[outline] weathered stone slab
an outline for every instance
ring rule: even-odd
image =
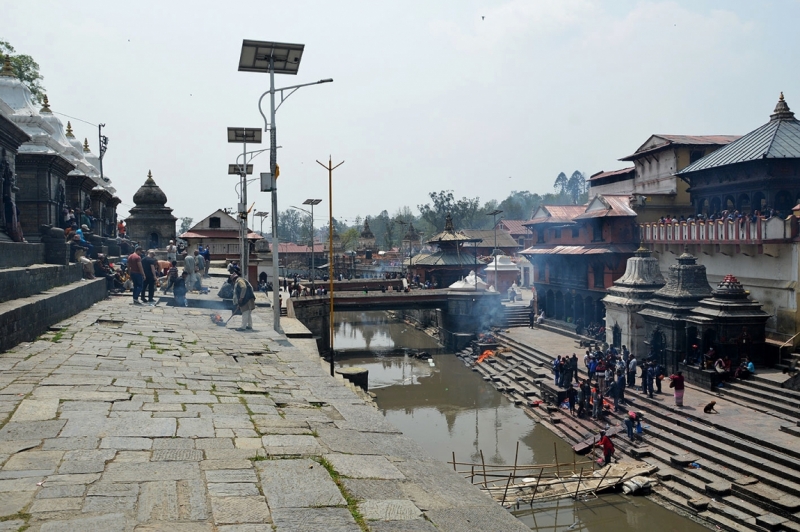
[[[339,474],[349,477],[354,478],[395,479],[403,479],[406,477],[392,463],[383,456],[365,455],[356,455],[330,454],[324,456]]]
[[[421,519],[413,519],[415,520],[393,521],[373,521],[369,523],[370,529],[373,532],[437,532],[437,529],[428,521]]]
[[[215,434],[213,422],[209,419],[199,418],[181,418],[178,423],[178,429],[177,433],[178,437],[187,438],[213,438]]]
[[[40,499],[51,498],[77,497],[82,497],[86,490],[86,486],[79,484],[73,484],[69,485],[44,486],[36,495],[36,498]]]
[[[164,449],[153,451],[152,461],[199,461],[203,459],[203,451],[192,449]]]
[[[37,447],[41,444],[41,440],[23,440],[21,441],[10,441],[0,442],[0,455],[10,455],[14,454]],[[45,450],[55,450],[53,449],[42,449]]]
[[[710,502],[710,498],[702,496],[687,500],[687,504],[696,511],[701,512],[706,510]]]
[[[357,431],[332,428],[325,428],[317,430],[319,441],[333,452],[338,453],[365,454],[387,454],[374,444],[362,433]]]
[[[256,483],[258,480],[256,473],[253,469],[234,469],[232,470],[209,470],[205,471],[205,476],[208,483]]]
[[[18,492],[4,492],[0,493],[0,517],[12,515],[16,514],[23,510],[33,499],[34,495],[34,491],[22,491]]]
[[[0,480],[0,492],[29,491],[36,491],[38,488],[37,483],[42,482],[45,477],[24,477],[22,478]]]
[[[211,497],[211,504],[214,523],[219,524],[260,523],[266,523],[271,519],[270,512],[264,497],[260,496],[248,496],[246,497]]]
[[[211,437],[207,438],[199,438],[195,440],[195,448],[200,449],[234,449],[234,447],[232,439],[224,438],[218,438]]]
[[[308,459],[278,460],[257,462],[256,465],[264,494],[273,510],[277,508],[318,507],[345,505],[346,501],[326,470],[318,463]]]
[[[106,437],[101,440],[100,449],[131,450],[150,450],[154,441],[148,438],[128,437]]]
[[[136,497],[119,497],[97,496],[87,496],[84,500],[82,508],[82,513],[100,513],[125,512],[130,512],[134,510],[137,501]]]
[[[318,455],[322,453],[322,449],[314,436],[308,435],[268,435],[262,437],[262,443],[267,455]]]
[[[210,497],[231,497],[252,496],[256,496],[260,495],[257,484],[252,483],[209,483],[207,486]],[[274,508],[271,500],[270,505]]]
[[[720,481],[719,482],[709,483],[705,485],[705,491],[710,495],[716,497],[721,497],[729,495],[731,492],[731,482]]]
[[[150,523],[138,525],[135,529],[135,532],[213,532],[214,529],[212,524],[208,523],[188,523],[166,522],[160,523]],[[272,532],[271,527],[268,532]]]
[[[189,438],[161,438],[153,440],[153,450],[168,449],[194,449],[194,440]]]
[[[405,500],[367,500],[358,504],[359,509],[366,520],[376,520],[385,521],[418,519],[422,518],[422,512],[411,501]]]
[[[236,525],[225,525],[217,527],[217,532],[273,532],[276,530],[269,524],[238,524]]]
[[[64,451],[25,451],[14,455],[9,459],[3,467],[3,471],[51,470],[55,471],[64,454]]]
[[[689,454],[683,454],[681,455],[674,455],[670,457],[672,465],[680,467],[685,467],[694,462],[698,462],[700,459],[698,456]]]
[[[103,480],[109,482],[140,482],[174,480],[192,480],[199,479],[200,473],[198,464],[194,462],[160,462],[138,463],[117,463],[111,462],[103,475]]]
[[[762,515],[756,516],[756,524],[768,530],[779,530],[782,526],[788,519],[784,517],[771,513],[767,513]]]
[[[279,532],[361,532],[360,528],[355,522],[349,511],[345,508],[281,508],[274,511],[271,517]]]
[[[8,422],[0,431],[0,441],[19,440],[31,440],[36,439],[40,440],[48,438],[55,438],[66,424],[66,420],[52,420],[48,421]]]
[[[400,481],[392,480],[356,479],[342,478],[341,481],[354,498],[361,500],[367,500],[371,499],[380,500],[405,499],[406,497],[402,489]]]
[[[99,438],[90,436],[82,436],[80,437],[70,437],[46,439],[43,444],[42,450],[65,450],[88,449],[97,449],[99,442]]]
[[[157,521],[174,521],[178,519],[178,506],[177,483],[174,481],[159,481],[157,482],[146,482],[142,484],[137,517],[138,522]]]
[[[210,394],[200,395],[195,395],[183,394],[179,395],[169,394],[163,394],[159,396],[159,403],[196,404],[205,404],[218,403],[218,400],[216,396]]]
[[[70,497],[67,498],[36,499],[30,508],[30,513],[34,514],[52,512],[59,512],[79,510],[83,503],[83,499],[79,497]]]
[[[530,528],[526,526],[509,513],[492,511],[495,507],[464,507],[429,511],[426,514],[440,532],[483,532],[489,530],[501,530],[505,532],[530,532]]]
[[[56,397],[51,399],[24,399],[17,408],[12,417],[10,422],[16,422],[39,421],[55,419],[59,405],[59,401]]]
[[[253,467],[252,461],[245,459],[231,459],[229,460],[204,460],[200,462],[200,466],[201,470],[214,470],[237,469],[249,469]]]
[[[87,517],[81,517],[69,519],[48,521],[41,525],[40,532],[92,532],[96,531],[109,532],[128,532],[133,525],[122,512],[104,515]]]

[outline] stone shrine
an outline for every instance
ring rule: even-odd
[[[652,257],[650,250],[642,247],[636,250],[635,255],[627,260],[625,273],[608,290],[608,295],[602,300],[606,308],[606,328],[607,342],[619,348],[623,345],[628,346],[631,353],[641,358],[648,354],[648,349],[645,343],[645,322],[639,311],[643,310],[655,292],[664,286],[666,282],[659,268],[658,260]]]
[[[133,196],[134,206],[130,211],[130,215],[126,220],[128,237],[146,249],[162,248],[169,244],[169,240],[176,240],[176,217],[172,215],[172,209],[166,206],[167,198],[165,194],[155,182],[149,170],[147,180]]]

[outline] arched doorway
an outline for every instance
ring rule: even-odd
[[[745,214],[749,213],[751,209],[751,205],[750,198],[748,194],[740,194],[738,201],[738,209],[741,213]]]
[[[555,319],[560,320],[564,320],[564,301],[562,292],[558,291],[555,295]]]
[[[753,194],[751,204],[751,208],[760,212],[762,212],[766,204],[766,198],[762,192],[757,192]]]
[[[781,190],[776,194],[774,204],[774,208],[778,211],[783,215],[787,214],[789,210],[793,207],[792,202],[792,197],[789,192],[785,190]]]
[[[622,333],[621,329],[619,325],[615,323],[612,329],[612,345],[619,349],[621,348],[621,343]]]
[[[596,322],[600,324],[601,326],[605,325],[605,306],[601,300],[597,300],[595,303],[596,312],[595,310],[595,318]]]
[[[580,296],[576,296],[574,302],[574,310],[575,322],[577,323],[579,319],[582,321],[584,326],[588,325],[587,324],[584,315],[585,314],[584,309],[584,299]]]
[[[569,292],[567,292],[564,297],[564,307],[565,321],[574,323],[575,319],[574,314],[574,305],[573,307],[574,300],[573,295]]]
[[[666,338],[664,332],[658,326],[653,332],[650,343],[650,351],[649,356],[666,368]]]
[[[698,207],[698,211],[697,209],[698,214],[702,214],[707,216],[710,212],[710,205],[709,200],[707,198],[700,200]]]
[[[554,293],[551,289],[547,291],[545,311],[548,318],[552,318],[555,317],[555,302]]]
[[[736,209],[736,204],[733,196],[729,195],[725,197],[724,204],[724,209],[728,211],[732,211]]]
[[[719,214],[721,210],[720,205],[721,207],[721,202],[720,198],[713,198],[711,201],[711,214]]]
[[[148,248],[151,249],[156,249],[160,247],[160,235],[156,232],[152,232],[150,235],[149,239]]]
[[[591,324],[595,323],[594,312],[594,301],[592,297],[586,296],[585,303],[584,320],[587,326]]]

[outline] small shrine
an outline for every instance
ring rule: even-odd
[[[713,294],[708,282],[705,266],[697,264],[697,258],[685,251],[678,259],[678,263],[670,266],[666,284],[661,288],[655,291],[643,310],[639,311],[639,315],[643,318],[645,327],[645,342],[646,356],[655,360],[668,371],[678,370],[678,365],[685,357],[688,345],[686,326],[686,322],[700,302]]]
[[[368,219],[364,220],[363,228],[359,236],[358,242],[358,246],[360,253],[365,255],[366,259],[372,259],[372,252],[375,251],[376,238],[370,228]]]
[[[461,279],[471,271],[484,264],[479,262],[473,250],[464,244],[474,244],[482,240],[471,238],[461,231],[455,230],[451,215],[447,213],[444,230],[431,238],[425,243],[437,249],[430,253],[420,253],[409,260],[412,278],[419,276],[420,284],[430,283],[431,287],[442,288],[450,285]]]
[[[490,285],[494,286],[497,291],[504,294],[517,280],[519,276],[519,269],[509,256],[503,255],[495,255],[492,261],[485,267],[484,271],[487,281]]]
[[[660,270],[657,259],[653,258],[649,249],[641,247],[635,251],[635,255],[627,260],[625,273],[608,290],[603,300],[606,310],[606,341],[619,349],[623,345],[627,346],[632,354],[640,358],[647,355],[648,351],[645,341],[645,326],[644,319],[639,313],[656,292],[667,283]]]
[[[126,220],[128,237],[143,247],[150,249],[164,248],[172,240],[176,239],[176,217],[172,215],[172,209],[166,206],[167,200],[166,195],[153,179],[152,173],[148,171],[147,180],[132,197],[135,205],[130,211],[130,215]]]
[[[758,365],[772,365],[775,360],[765,360],[765,325],[770,316],[762,310],[759,302],[752,299],[736,277],[728,273],[712,292],[711,297],[702,299],[686,321],[688,341],[693,345],[698,345],[704,353],[712,346],[719,356],[728,356],[735,366],[746,356]]]

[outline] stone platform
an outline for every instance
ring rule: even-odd
[[[420,446],[403,435],[374,408],[322,368],[313,339],[288,339],[271,331],[272,309],[259,307],[254,313],[254,333],[235,332],[241,318],[235,316],[225,328],[212,324],[209,309],[132,305],[130,297],[110,298],[60,324],[66,328],[0,354],[0,412],[4,420],[0,433],[0,531],[26,528],[31,532],[78,531],[192,532],[435,531],[529,530],[502,508],[441,463],[427,456]]]

